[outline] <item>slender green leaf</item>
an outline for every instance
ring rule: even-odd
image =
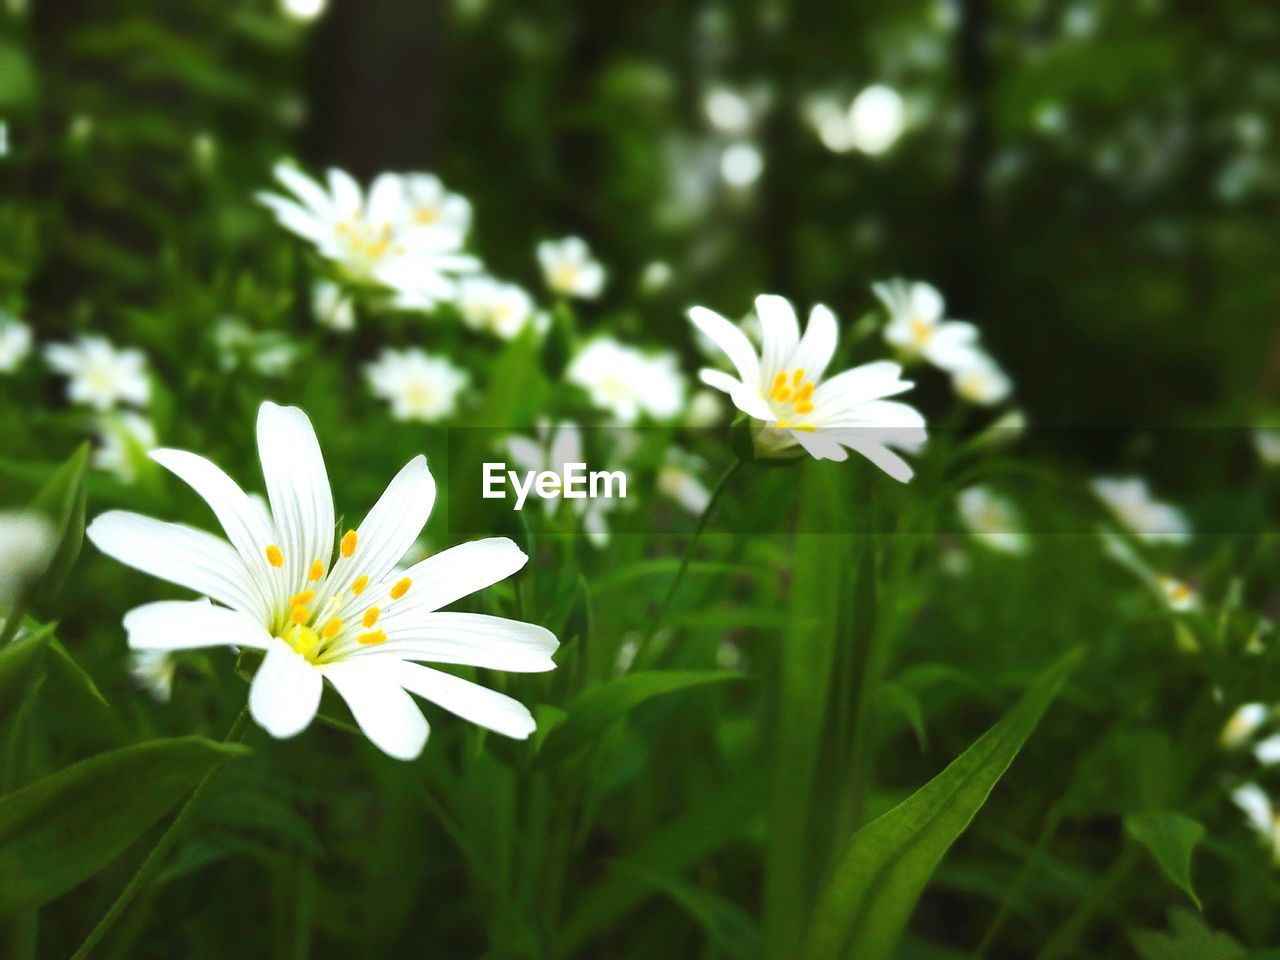
[[[84,536],[86,502],[85,479],[89,450],[88,443],[81,445],[70,458],[57,469],[36,495],[31,504],[32,508],[45,514],[53,523],[58,536],[58,545],[40,583],[39,595],[46,598],[53,596],[65,581],[81,550]]]
[[[570,705],[565,721],[549,732],[539,753],[539,761],[545,763],[559,761],[590,743],[637,706],[659,696],[721,682],[745,679],[743,674],[730,671],[643,671],[616,678],[581,695]]]
[[[814,912],[803,948],[795,955],[806,960],[836,960],[845,956],[862,960],[884,960],[892,956],[916,902],[938,863],[984,804],[992,789],[1017,755],[1081,656],[1077,650],[1048,669],[1000,721],[919,791],[855,833],[836,864]]]
[[[103,706],[110,706],[93,679],[58,639],[53,636],[50,645],[53,667],[74,686],[87,693]]]
[[[0,721],[8,719],[24,694],[28,686],[27,680],[42,659],[52,637],[52,626],[47,626],[19,639],[0,650]]]
[[[1127,833],[1148,850],[1167,877],[1187,895],[1200,910],[1202,904],[1193,889],[1191,877],[1191,863],[1194,849],[1205,834],[1205,828],[1195,820],[1173,811],[1152,811],[1127,816],[1124,821]]]
[[[0,799],[0,915],[40,905],[67,891],[105,866],[186,795],[207,773],[228,759],[248,752],[243,746],[217,743],[196,736],[148,742],[99,755],[75,764]]]

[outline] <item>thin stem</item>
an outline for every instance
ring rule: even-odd
[[[157,842],[124,889],[74,954],[71,960],[84,960],[110,930],[155,871],[178,838],[182,828],[194,812],[199,802],[212,786],[224,765],[219,763],[204,776],[166,831]],[[249,720],[247,705],[240,713],[225,738],[224,743],[237,743],[243,736]]]
[[[686,545],[679,567],[654,617],[646,634],[646,642],[657,632],[665,616],[686,573],[692,558],[694,548],[708,523],[723,493],[744,463],[742,459],[737,459],[724,474],[713,491],[700,517],[694,532]]]
[[[7,618],[3,622],[3,628],[0,632],[0,648],[6,646],[14,639],[21,627],[22,622],[25,616],[26,608],[25,598],[18,598],[10,610]]]

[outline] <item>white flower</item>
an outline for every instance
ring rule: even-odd
[[[33,340],[31,328],[27,324],[5,315],[0,315],[0,373],[14,373],[31,352]]]
[[[146,359],[141,351],[134,349],[117,349],[105,338],[98,336],[82,336],[73,344],[48,344],[43,351],[50,368],[70,379],[67,390],[69,400],[102,411],[121,404],[147,405],[150,398],[150,384],[147,374]]]
[[[294,196],[260,193],[259,200],[273,210],[280,224],[313,244],[321,255],[337,263],[351,281],[380,284],[393,290],[399,305],[414,308],[428,308],[455,295],[457,275],[477,269],[477,260],[461,251],[464,237],[454,227],[442,224],[421,225],[417,221],[409,184],[398,174],[384,173],[375,178],[366,194],[349,174],[337,169],[329,169],[327,188],[283,162],[275,167],[275,176]]]
[[[366,375],[373,394],[390,402],[393,417],[400,420],[435,421],[449,416],[455,411],[458,396],[469,384],[469,375],[446,359],[428,354],[417,348],[399,350],[383,349],[378,360],[366,366]]]
[[[803,338],[793,306],[783,297],[767,295],[756,298],[756,311],[762,327],[762,350],[759,356],[742,330],[725,318],[700,306],[689,310],[690,320],[730,359],[739,377],[706,368],[700,372],[703,382],[728,394],[735,406],[755,420],[754,439],[757,455],[768,457],[799,456],[801,449],[818,459],[846,460],[848,448],[862,454],[895,479],[906,481],[913,475],[909,466],[892,448],[914,451],[925,441],[925,421],[919,412],[904,403],[884,399],[910,389],[912,383],[901,380],[901,366],[890,362],[877,362],[859,366],[823,381],[823,376],[835,352],[838,334],[837,318],[823,305],[813,307]]]
[[[339,284],[324,280],[313,283],[311,302],[313,316],[318,324],[334,331],[345,332],[353,330],[355,326],[355,311],[353,301]]]
[[[674,355],[667,353],[650,355],[608,337],[597,338],[581,349],[568,366],[565,375],[568,381],[584,388],[594,406],[609,411],[622,424],[633,424],[644,415],[657,420],[669,419],[679,413],[683,403],[685,384]]]
[[[1182,580],[1166,575],[1158,575],[1156,581],[1163,597],[1172,611],[1182,613],[1194,611],[1199,608],[1200,602],[1199,596],[1195,589]]]
[[[585,299],[596,299],[603,289],[606,277],[604,267],[593,258],[587,244],[580,237],[572,236],[558,241],[545,241],[539,244],[536,252],[548,288],[560,295]]]
[[[906,109],[901,95],[893,88],[880,84],[873,84],[860,92],[854,99],[850,106],[847,119],[850,144],[861,152],[874,156],[884,153],[896,143],[906,126]]]
[[[518,335],[533,318],[534,304],[529,295],[518,285],[502,282],[490,277],[467,278],[460,284],[457,305],[465,324],[471,329],[492,334],[506,341]]]
[[[1190,527],[1184,515],[1175,507],[1153,499],[1145,480],[1136,478],[1098,478],[1091,483],[1094,492],[1114,514],[1124,527],[1144,541],[1182,543],[1190,539]]]
[[[1272,428],[1258,428],[1253,431],[1253,438],[1255,449],[1262,463],[1267,466],[1273,466],[1280,465],[1280,430]],[[0,327],[0,342],[3,338],[3,329]],[[3,353],[3,348],[0,346],[0,357]]]
[[[156,649],[140,649],[130,651],[129,664],[129,673],[135,684],[148,693],[158,702],[167,703],[171,697],[173,680],[176,672],[176,660],[168,650]]]
[[[507,454],[511,461],[525,471],[565,474],[567,464],[584,462],[581,429],[573,423],[563,422],[551,428],[544,422],[536,427],[536,439],[517,435],[508,436],[505,443]],[[609,497],[576,499],[569,501],[591,545],[600,549],[608,544],[610,534],[606,514],[615,508],[616,502]],[[536,493],[546,515],[551,518],[556,514],[562,500],[561,496],[542,498]]]
[[[699,390],[694,393],[689,403],[685,418],[685,425],[692,428],[703,428],[715,426],[724,420],[724,407],[718,392],[707,390]]]
[[[394,567],[420,534],[435,501],[435,484],[422,455],[413,459],[398,474],[358,528],[335,540],[335,514],[326,469],[312,425],[302,410],[264,402],[258,416],[258,445],[271,511],[263,511],[217,466],[196,454],[168,449],[154,451],[152,458],[186,482],[210,504],[229,540],[199,530],[117,510],[98,516],[88,528],[88,537],[100,550],[126,564],[199,593],[202,600],[153,602],[130,611],[123,621],[132,650],[177,650],[224,645],[264,651],[264,658],[250,687],[249,708],[254,720],[276,738],[291,737],[305,730],[317,711],[325,679],[346,702],[359,726],[374,744],[393,757],[410,760],[421,753],[429,727],[410,694],[421,696],[457,715],[508,736],[525,739],[534,729],[533,717],[519,702],[463,679],[422,666],[420,661],[529,672],[550,670],[557,640],[542,627],[487,615],[437,612],[443,607],[522,569],[528,558],[507,538],[480,540],[449,549],[398,573]]]
[[[213,330],[213,340],[219,354],[219,365],[225,371],[236,371],[244,360],[255,372],[268,377],[278,377],[286,374],[298,357],[298,346],[283,332],[269,330],[258,332],[234,317],[224,316],[218,319]]]
[[[449,231],[457,237],[458,246],[462,244],[471,228],[472,210],[470,202],[459,194],[448,191],[437,176],[424,173],[410,173],[402,176],[405,204],[406,225],[415,228],[430,227]]]
[[[1267,720],[1270,714],[1270,709],[1265,703],[1254,703],[1242,704],[1231,714],[1220,735],[1219,740],[1221,746],[1228,749],[1239,747],[1252,738]]]
[[[1255,746],[1254,755],[1257,761],[1264,766],[1273,766],[1280,762],[1280,734],[1274,734],[1262,740]]]
[[[962,522],[975,538],[996,550],[1016,555],[1025,553],[1029,544],[1024,533],[1016,510],[1008,500],[995,494],[986,487],[975,486],[963,490],[958,497],[958,509]]]
[[[955,370],[952,374],[952,385],[957,395],[967,402],[981,406],[994,406],[1006,400],[1012,392],[1012,382],[1004,371],[988,356],[978,353],[970,363]]]
[[[1280,818],[1268,794],[1257,783],[1245,783],[1231,792],[1231,799],[1244,813],[1249,826],[1256,832],[1272,854],[1275,863],[1280,866]]]
[[[657,477],[657,488],[659,492],[673,500],[691,514],[698,516],[705,510],[710,500],[710,492],[697,476],[705,466],[699,459],[676,447],[669,447],[663,464],[659,469]]]
[[[885,340],[907,359],[922,358],[940,369],[951,372],[974,366],[981,355],[977,347],[978,330],[970,323],[945,319],[945,303],[939,291],[928,283],[894,280],[872,284],[872,290],[889,312],[889,321],[884,330]]]
[[[93,466],[112,472],[125,483],[133,483],[138,479],[139,455],[145,456],[159,444],[154,424],[144,415],[129,411],[122,411],[104,416],[96,426],[98,445],[93,454]]]
[[[56,543],[56,532],[43,514],[31,512],[0,512],[0,605],[9,605],[25,587],[44,572],[52,558]]]

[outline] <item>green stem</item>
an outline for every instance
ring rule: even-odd
[[[157,842],[124,889],[74,954],[71,960],[84,960],[110,930],[155,871],[178,838],[182,828],[193,814],[198,804],[214,783],[223,766],[219,764],[210,770],[202,779],[166,831]],[[247,705],[235,720],[224,741],[228,743],[237,743],[243,736],[249,720]]]
[[[21,626],[26,610],[26,604],[24,598],[19,598],[12,606],[0,632],[0,648],[6,646],[13,640]]]
[[[744,463],[741,459],[737,459],[724,474],[714,489],[691,537],[686,546],[677,571],[646,633],[644,642],[648,642],[659,629],[685,575],[692,558],[694,548],[708,523],[723,493]]]

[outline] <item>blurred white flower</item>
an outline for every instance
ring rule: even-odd
[[[295,341],[281,331],[256,331],[243,322],[233,317],[223,316],[216,321],[212,336],[219,355],[219,365],[225,371],[230,372],[239,369],[242,363],[247,363],[252,370],[266,377],[279,377],[288,372],[298,356],[298,347]]]
[[[635,634],[629,634],[618,647],[615,657],[614,670],[615,674],[620,675],[629,672],[639,651],[639,643]]]
[[[151,396],[145,355],[137,349],[117,349],[105,338],[98,336],[81,336],[72,344],[51,343],[44,348],[45,359],[52,369],[68,378],[67,394],[69,401],[103,411],[120,404],[147,405]]]
[[[1157,583],[1163,595],[1171,610],[1175,612],[1188,612],[1198,609],[1200,601],[1198,593],[1186,582],[1167,575],[1158,575]]]
[[[156,649],[130,650],[129,663],[129,673],[133,682],[160,703],[168,703],[171,697],[173,680],[176,672],[176,660],[170,651]]]
[[[1130,478],[1097,478],[1092,483],[1092,489],[1126,529],[1145,541],[1156,542],[1182,543],[1188,541],[1191,535],[1190,527],[1184,515],[1176,507],[1153,499],[1145,479],[1134,477]]]
[[[640,286],[643,292],[650,294],[657,293],[669,286],[674,275],[671,266],[664,261],[656,260],[646,265],[640,277]]]
[[[1280,763],[1280,734],[1274,734],[1256,743],[1254,750],[1255,759],[1264,766],[1273,766]]]
[[[475,258],[462,252],[465,236],[449,221],[421,223],[411,192],[423,187],[418,175],[381,174],[375,178],[366,194],[349,174],[337,169],[329,169],[327,188],[285,162],[275,166],[275,177],[293,196],[259,192],[258,199],[272,210],[283,227],[314,244],[321,255],[337,264],[351,281],[380,284],[393,290],[398,305],[411,309],[427,309],[455,295],[457,276],[479,269]]]
[[[1012,381],[993,359],[984,354],[977,354],[970,363],[957,369],[952,372],[952,384],[957,396],[970,403],[981,406],[992,406],[1000,404],[1009,397],[1012,391]]]
[[[314,318],[320,326],[339,332],[349,332],[355,328],[355,310],[353,300],[339,284],[321,279],[312,285],[311,305]]]
[[[32,331],[28,325],[5,314],[0,314],[0,373],[14,373],[31,352],[33,341]]]
[[[699,474],[705,471],[705,464],[698,458],[676,447],[668,447],[663,465],[659,469],[657,477],[657,488],[660,493],[673,500],[692,515],[699,516],[705,510],[710,500],[711,493],[699,478]]]
[[[528,293],[518,285],[504,282],[486,276],[465,279],[460,285],[457,304],[465,325],[474,330],[491,334],[507,341],[518,335],[534,317],[534,304]]]
[[[747,665],[747,659],[740,646],[734,642],[726,639],[721,641],[716,652],[716,667],[727,670],[743,670]]]
[[[1223,748],[1233,749],[1241,746],[1252,738],[1268,719],[1271,710],[1265,703],[1245,703],[1237,708],[1228,719],[1219,737],[1219,743]]]
[[[754,114],[750,101],[741,93],[726,87],[716,87],[709,91],[704,100],[704,110],[711,125],[719,131],[730,134],[743,134],[753,126]]]
[[[895,90],[880,83],[866,87],[855,97],[849,109],[848,120],[849,139],[854,148],[869,155],[878,155],[887,151],[897,142],[906,126],[906,111],[902,96]]]
[[[922,358],[940,369],[951,372],[974,367],[983,357],[977,345],[979,331],[970,323],[945,319],[945,302],[938,290],[928,283],[894,279],[873,284],[872,289],[889,313],[889,321],[884,330],[885,339],[906,359]]]
[[[1270,467],[1280,465],[1280,430],[1272,428],[1258,428],[1253,431],[1253,440],[1256,452],[1263,464]],[[0,339],[2,339],[2,330],[0,330]]]
[[[764,160],[762,153],[756,145],[748,140],[728,145],[721,154],[720,165],[721,176],[729,186],[739,189],[744,189],[755,183],[763,172]]]
[[[207,459],[181,450],[157,450],[152,458],[190,484],[211,506],[231,542],[202,531],[122,511],[104,513],[91,523],[86,534],[98,549],[123,563],[203,595],[198,601],[156,601],[131,610],[123,620],[132,650],[176,650],[221,646],[258,650],[265,655],[250,686],[249,709],[254,720],[276,738],[299,735],[315,717],[326,679],[345,701],[360,728],[377,747],[398,760],[418,757],[427,741],[428,726],[411,694],[422,697],[470,721],[513,738],[525,739],[536,729],[531,713],[518,701],[453,675],[422,667],[421,660],[520,672],[553,670],[557,639],[542,627],[487,615],[437,612],[440,608],[516,573],[529,559],[508,538],[490,538],[451,548],[398,573],[395,565],[416,540],[434,505],[436,486],[423,456],[414,457],[397,475],[358,528],[349,530],[335,543],[335,514],[326,467],[312,425],[302,410],[263,403],[258,416],[258,444],[271,510],[263,513],[231,478]]]
[[[514,434],[505,440],[506,452],[511,461],[524,470],[537,473],[548,471],[564,475],[567,463],[584,463],[581,427],[565,420],[553,428],[544,423],[537,425],[535,439]],[[548,518],[555,516],[562,502],[570,502],[593,548],[601,548],[607,545],[609,537],[606,513],[614,509],[616,502],[609,498],[588,498],[563,501],[561,497],[538,497]]]
[[[312,21],[322,15],[327,6],[327,0],[280,0],[281,11],[289,17],[301,21]]]
[[[29,583],[40,576],[47,568],[56,546],[56,531],[44,515],[32,512],[0,512],[0,604],[7,607]]]
[[[759,355],[742,329],[718,314],[698,306],[688,311],[691,322],[718,346],[734,366],[738,378],[713,368],[700,371],[704,383],[727,394],[737,408],[754,419],[754,443],[757,455],[770,458],[796,456],[805,451],[817,459],[846,460],[850,449],[863,455],[895,479],[906,481],[913,475],[910,467],[894,450],[916,451],[926,438],[924,417],[912,407],[886,398],[907,391],[913,384],[901,379],[901,366],[888,362],[869,363],[844,372],[823,382],[823,376],[835,352],[838,334],[837,318],[823,305],[814,306],[802,338],[794,307],[781,296],[763,295],[754,301],[762,330],[762,351]]]
[[[1019,555],[1026,552],[1029,542],[1023,530],[1018,513],[1009,500],[994,493],[984,486],[975,486],[963,490],[958,497],[958,510],[961,520],[975,539],[998,551]]]
[[[1280,867],[1280,818],[1267,792],[1255,783],[1246,783],[1233,790],[1231,794],[1232,801],[1242,810],[1250,827],[1255,831],[1271,853],[1275,863]]]
[[[147,416],[131,411],[120,411],[104,415],[97,424],[96,432],[98,443],[93,453],[92,462],[96,468],[110,471],[125,483],[134,483],[138,477],[139,461],[157,447],[158,441],[154,425]]]
[[[622,424],[634,424],[644,415],[656,420],[666,420],[678,414],[683,404],[685,384],[674,355],[667,353],[648,354],[602,335],[583,347],[569,364],[565,375],[568,381],[584,389],[594,406],[609,411]]]
[[[558,241],[544,241],[538,244],[536,252],[548,288],[556,294],[584,299],[596,299],[602,291],[606,277],[604,267],[594,259],[585,241],[574,235]]]
[[[471,227],[472,209],[470,202],[460,194],[448,191],[437,176],[424,173],[411,173],[402,175],[407,220],[410,227],[427,227],[446,230],[455,235],[459,246],[463,243]]]
[[[366,365],[366,377],[374,395],[389,401],[394,419],[433,422],[449,416],[456,410],[458,395],[468,387],[469,375],[445,358],[430,355],[417,348],[398,350],[388,348],[383,350],[377,361]]]
[[[718,393],[708,390],[698,390],[693,395],[688,406],[685,419],[685,425],[692,428],[705,428],[715,426],[723,422],[725,413],[724,406]]]

